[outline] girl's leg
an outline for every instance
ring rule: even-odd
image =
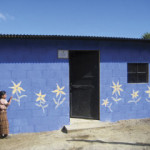
[[[4,138],[8,136],[8,134],[4,134]]]
[[[4,138],[8,136],[8,134],[2,134],[1,133],[0,138]]]
[[[0,138],[4,138],[4,134],[2,134],[1,133]]]

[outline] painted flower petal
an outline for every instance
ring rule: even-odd
[[[21,84],[21,80],[16,86],[16,87],[20,87]]]
[[[39,96],[36,100],[36,101],[40,101],[40,97]]]
[[[60,91],[57,90],[55,90],[51,92],[55,93],[58,93]]]
[[[58,84],[57,85],[57,89],[60,90],[60,88]]]
[[[58,91],[56,95],[57,98],[60,93],[60,91]]]
[[[62,91],[60,91],[61,94],[66,95],[66,93]]]
[[[25,91],[22,87],[18,87],[19,90],[24,91]]]
[[[59,90],[63,90],[65,87],[64,86]]]
[[[12,94],[15,94],[16,92],[16,87],[12,92]]]
[[[17,83],[16,85],[14,81],[12,81],[12,82],[15,88],[17,85]]]

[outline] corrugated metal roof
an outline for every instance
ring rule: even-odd
[[[128,41],[139,41],[150,42],[150,39],[135,38],[131,38],[117,37],[111,37],[95,36],[78,36],[70,35],[72,36],[68,35],[29,35],[23,34],[25,35],[21,34],[0,34],[0,39],[52,39],[67,40],[69,39],[74,40],[117,40],[121,41],[119,40]]]

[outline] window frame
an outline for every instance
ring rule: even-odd
[[[149,63],[127,63],[127,83],[130,84],[142,84],[149,83]],[[138,64],[139,66],[141,64],[146,64],[146,70],[142,72],[138,71]],[[131,70],[129,73],[129,66],[130,64],[134,64],[137,65],[137,68],[135,70],[137,71],[133,72],[135,71],[131,72]],[[140,74],[145,74],[146,76],[146,81],[142,82],[140,82],[140,80],[138,78],[139,73]],[[136,81],[133,82],[134,81],[130,82],[132,81],[129,81],[129,74],[136,74]]]

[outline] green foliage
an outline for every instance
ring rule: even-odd
[[[142,38],[145,39],[150,39],[150,33],[146,32],[148,33],[143,34]]]

